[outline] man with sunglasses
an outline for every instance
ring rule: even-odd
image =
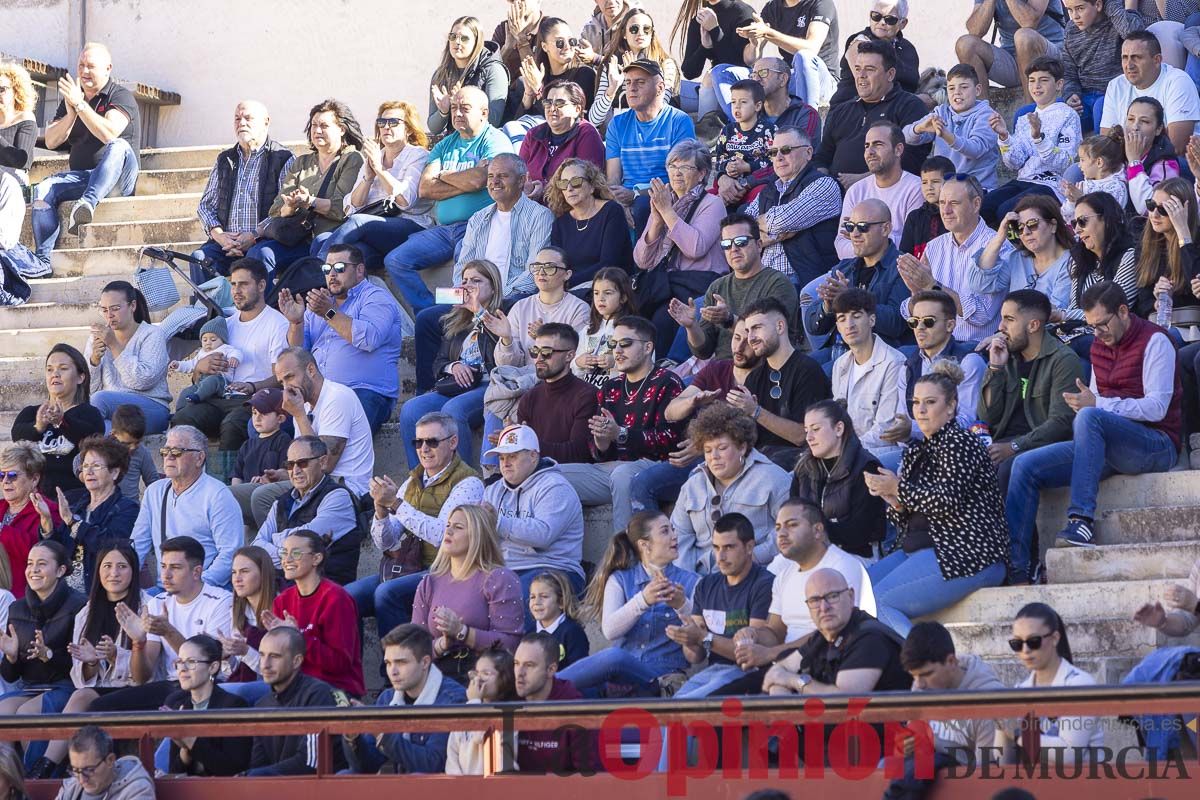
[[[234,551],[244,543],[241,509],[228,486],[205,471],[208,452],[208,439],[202,432],[192,426],[178,425],[168,429],[161,451],[164,478],[149,485],[143,495],[141,507],[130,538],[141,562],[145,563],[152,550],[160,563],[163,540],[191,536],[204,550],[204,582],[217,587],[230,587]]]
[[[893,45],[897,62],[896,83],[907,92],[917,93],[920,80],[919,56],[912,42],[903,36],[908,20],[908,0],[875,0],[868,14],[869,24],[862,30],[851,34],[846,40],[840,64],[840,78],[835,92],[830,101],[830,106],[855,99],[855,78],[849,62],[856,56],[858,43],[866,41],[887,41]]]
[[[277,569],[282,569],[281,553],[285,539],[294,531],[304,529],[312,531],[325,538],[331,548],[323,568],[331,580],[344,585],[356,579],[361,533],[358,529],[355,505],[349,491],[324,472],[324,457],[329,453],[325,443],[317,436],[300,436],[290,444],[284,466],[290,480],[291,490],[277,499],[271,507],[253,542],[269,553]]]
[[[211,268],[226,276],[234,260],[243,256],[256,241],[258,223],[267,217],[273,199],[282,191],[283,181],[295,157],[290,149],[269,136],[270,115],[263,103],[244,99],[235,108],[233,123],[236,145],[218,154],[198,206],[197,213],[208,235],[208,241],[192,254],[193,258],[209,260]],[[208,274],[193,263],[190,267],[192,280],[199,285],[208,279]]]
[[[517,404],[516,419],[534,430],[540,443],[540,454],[561,463],[590,462],[589,442],[591,437],[588,420],[597,412],[596,390],[593,385],[575,375],[571,368],[579,342],[579,333],[568,324],[548,322],[541,325],[534,336],[534,346],[529,349],[529,356],[533,361],[538,383],[522,396]]]
[[[108,800],[152,800],[155,796],[154,782],[137,757],[132,755],[116,758],[111,737],[96,725],[86,725],[73,734],[68,743],[69,771],[71,777],[63,783],[55,800],[81,800],[85,798],[104,798]]]
[[[560,468],[577,493],[584,507],[611,503],[613,511],[612,530],[625,530],[634,510],[632,488],[640,474],[655,464],[666,460],[681,438],[682,426],[668,421],[665,415],[666,408],[684,389],[675,373],[654,364],[654,327],[647,319],[627,315],[616,324],[610,344],[619,376],[606,381],[597,393],[598,413],[589,420],[591,455],[596,463],[562,464]]]
[[[398,363],[400,356],[401,334],[400,308],[389,291],[366,280],[366,268],[362,252],[355,245],[344,244],[331,247],[321,271],[325,274],[326,288],[310,290],[302,301],[284,287],[279,294],[279,309],[289,321],[288,345],[304,347],[312,353],[323,375],[350,388],[360,400],[373,436],[390,417],[399,393]]]

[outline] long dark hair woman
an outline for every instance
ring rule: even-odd
[[[169,710],[198,710],[246,708],[249,704],[243,699],[222,689],[216,682],[225,662],[221,642],[209,635],[201,634],[186,639],[180,647],[174,666],[180,689],[166,697],[163,708]],[[249,766],[252,744],[251,737],[214,736],[210,737],[180,737],[171,739],[168,773],[194,776],[230,776],[239,774]]]
[[[166,339],[161,330],[151,323],[145,298],[140,291],[127,281],[120,280],[108,283],[100,293],[98,308],[104,322],[91,324],[89,337],[83,352],[91,369],[91,402],[106,420],[110,420],[118,405],[127,404],[137,405],[146,416],[147,433],[160,433],[166,430],[169,417],[168,408],[171,398],[167,383],[168,356]]]
[[[590,108],[595,93],[596,75],[591,66],[580,62],[577,51],[578,41],[567,22],[559,18],[546,16],[539,25],[535,53],[521,62],[519,81],[514,79],[509,101],[507,115],[511,120],[502,127],[516,147],[532,128],[546,121],[543,104],[545,87],[556,81],[569,81],[581,86],[585,96],[584,111]]]
[[[795,467],[791,495],[810,501],[821,509],[827,521],[826,529],[831,543],[865,560],[873,560],[884,538],[886,523],[885,505],[882,499],[869,493],[863,474],[876,474],[881,464],[860,442],[847,409],[839,401],[823,400],[809,406],[804,415],[805,436],[808,447],[801,455]]]
[[[1114,197],[1106,192],[1091,192],[1077,200],[1073,225],[1078,238],[1071,250],[1070,272],[1071,280],[1071,302],[1063,314],[1066,320],[1083,320],[1083,311],[1079,304],[1083,293],[1093,285],[1102,281],[1113,281],[1124,291],[1130,309],[1135,306],[1137,295],[1137,266],[1134,242],[1126,224],[1124,213]]]
[[[1195,241],[1200,229],[1195,192],[1190,181],[1176,177],[1158,183],[1147,202],[1148,218],[1142,234],[1137,263],[1138,297],[1133,312],[1166,328],[1170,327],[1173,308],[1193,307],[1200,303],[1194,290],[1200,286],[1197,280],[1197,269],[1200,265],[1200,245]],[[1162,303],[1163,294],[1169,298],[1169,303]]]
[[[42,478],[41,491],[53,497],[59,489],[68,494],[80,492],[84,486],[71,467],[80,443],[87,437],[105,430],[105,419],[90,401],[91,371],[85,358],[74,346],[59,342],[50,349],[45,362],[46,402],[27,406],[18,413],[11,430],[11,440],[36,442],[46,459],[46,468]]]
[[[488,98],[489,124],[498,127],[503,118],[509,90],[510,78],[508,71],[498,54],[498,45],[489,41],[482,31],[479,20],[473,16],[460,16],[452,24],[440,62],[431,79],[431,95],[427,127],[430,134],[441,134],[448,131],[451,99],[456,90],[464,86],[474,86],[482,90]]]

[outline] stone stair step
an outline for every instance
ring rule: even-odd
[[[1097,542],[1101,544],[1126,544],[1188,541],[1200,537],[1200,503],[1183,495],[1170,506],[1148,505],[1140,508],[1136,507],[1106,510],[1100,513],[1096,520]],[[1199,482],[1187,470],[1170,475],[1191,476],[1191,483]],[[1196,505],[1184,505],[1190,501]]]
[[[55,250],[50,258],[55,277],[64,277],[84,275],[91,276],[109,276],[113,279],[120,278],[128,279],[132,276],[139,261],[138,253],[143,245],[125,244],[108,247],[92,248],[67,248]],[[185,253],[189,253],[200,247],[205,241],[201,238],[157,242],[163,247]]]
[[[1200,556],[1200,541],[1161,541],[1152,543],[1105,545],[1093,548],[1066,547],[1050,549],[1046,555],[1046,565],[1049,584],[1063,584],[1167,578],[1182,579],[1188,577],[1192,565]]]
[[[199,219],[193,215],[167,219],[154,219],[135,222],[94,222],[83,227],[75,242],[86,249],[133,245],[138,246],[178,241],[204,241],[205,231]],[[64,243],[71,244],[71,237],[63,236]]]
[[[0,330],[0,352],[7,356],[44,356],[55,343],[62,342],[70,343],[78,347],[82,345],[89,333],[88,326],[74,326],[70,327],[50,327],[15,330]]]
[[[215,146],[197,146],[142,149],[140,156],[141,170],[155,170],[189,168],[200,168],[211,169],[219,153],[231,146],[227,144]],[[67,155],[56,155],[36,158],[30,170],[30,181],[38,182],[55,173],[69,170]],[[296,151],[305,147],[305,143],[297,141],[284,144]]]
[[[145,170],[139,173],[134,196],[148,196],[203,192],[211,170],[211,165],[197,168],[162,169]]]
[[[182,193],[150,196],[115,197],[103,199],[94,212],[93,223],[125,222],[132,223],[148,220],[194,217],[202,193]],[[68,240],[68,236],[65,232],[69,222],[70,213],[73,203],[67,202],[59,205],[59,220],[63,231],[62,240]],[[22,240],[28,244],[32,242],[31,214],[26,214],[22,232]]]
[[[95,305],[104,286],[116,278],[127,278],[132,272],[132,267],[126,274],[110,275],[95,274],[37,279],[31,280],[31,296],[25,306],[42,303],[83,304]],[[185,299],[190,289],[182,278],[175,274],[175,281]]]
[[[1129,618],[1092,620],[1067,620],[1068,637],[1073,655],[1078,658],[1112,656],[1141,657],[1163,645],[1200,645],[1200,631],[1182,639],[1170,638]],[[1007,645],[1011,635],[1011,621],[975,623],[954,623],[946,625],[955,640],[956,651],[988,658],[1016,660],[1016,656]]]
[[[1115,475],[1101,482],[1098,496],[1097,517],[1102,518],[1110,511],[1130,509],[1143,510],[1154,507],[1200,507],[1200,481],[1186,471],[1136,475]],[[1069,488],[1060,488],[1043,492],[1039,506],[1038,522],[1039,530],[1048,532],[1051,537],[1064,527],[1069,499]],[[1124,543],[1114,541],[1106,543]]]
[[[5,410],[17,411],[28,405],[42,403],[46,398],[46,390],[42,376],[43,355],[24,357],[13,357],[0,359],[0,409]],[[168,372],[168,385],[173,397],[177,397],[179,393],[191,385],[191,376]],[[77,345],[81,343],[71,342]]]
[[[96,320],[98,316],[94,300],[90,302],[28,302],[20,306],[12,307],[0,307],[0,329],[9,330],[19,330],[56,327],[61,326],[85,326]]]
[[[1178,582],[1176,578],[1069,584],[1053,584],[1018,587],[1000,587],[981,589],[959,602],[930,616],[944,624],[959,623],[1011,622],[1019,608],[1030,602],[1044,602],[1052,607],[1066,620],[1073,622],[1090,619],[1102,619],[1133,614],[1142,605],[1160,600],[1166,587]]]

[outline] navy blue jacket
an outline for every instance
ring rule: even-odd
[[[83,548],[83,570],[85,595],[92,585],[96,556],[102,546],[114,540],[129,541],[135,523],[139,513],[138,501],[124,497],[118,487],[110,497],[91,513],[90,518],[81,520],[74,533],[75,545]],[[73,504],[70,512],[84,519],[90,498],[86,495]]]
[[[377,742],[374,734],[361,734],[353,746],[344,738],[343,743],[346,757],[352,771],[362,774],[376,774],[388,762],[394,764],[396,773],[444,773],[449,733],[437,733],[385,734]],[[462,704],[466,702],[466,692],[462,686],[444,674],[440,687],[431,705]],[[391,705],[396,691],[390,687],[379,695],[376,705],[383,708]],[[404,708],[404,703],[396,708]]]
[[[874,269],[874,274],[867,288],[876,299],[876,322],[874,330],[887,344],[897,347],[914,343],[913,336],[900,310],[901,302],[910,297],[911,292],[901,278],[896,265],[899,252],[894,243],[889,242],[887,250]],[[825,313],[823,302],[810,303],[804,313],[806,327],[813,335],[823,335],[835,329],[835,313]],[[830,272],[831,277],[838,270],[844,275],[851,286],[857,285],[859,269],[863,266],[861,258],[855,257],[841,260]]]

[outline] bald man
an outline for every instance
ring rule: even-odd
[[[65,75],[58,81],[58,90],[62,98],[54,118],[45,130],[45,144],[48,149],[69,151],[69,171],[56,174],[38,184],[34,192],[32,218],[36,255],[50,274],[49,258],[60,234],[57,206],[65,202],[73,202],[67,232],[77,236],[81,226],[90,222],[100,201],[114,192],[121,197],[133,194],[139,169],[140,116],[134,93],[111,80],[112,58],[106,46],[88,42],[80,53],[76,77]]]
[[[211,267],[228,277],[230,264],[245,253],[255,242],[257,224],[267,217],[270,206],[281,190],[284,178],[293,160],[293,152],[268,136],[270,118],[266,105],[254,100],[243,100],[236,105],[233,119],[234,145],[218,155],[198,207],[198,215],[208,234],[208,241],[191,255],[196,258],[209,260]],[[210,277],[196,265],[191,265],[192,279],[201,284]],[[248,186],[241,185],[246,176],[251,176],[254,182]]]
[[[910,296],[910,291],[901,279],[896,265],[899,251],[892,238],[893,227],[889,207],[880,199],[866,199],[852,207],[841,223],[841,235],[846,236],[852,248],[853,256],[840,261],[814,290],[820,302],[809,303],[804,312],[805,327],[810,336],[824,336],[834,331],[836,319],[834,304],[837,297],[848,289],[860,288],[872,293],[876,302],[874,332],[890,346],[895,347],[913,343],[912,335],[900,311],[901,303]],[[813,352],[813,357],[821,362],[828,361],[835,341],[830,341],[828,346]]]
[[[488,97],[477,87],[467,86],[459,89],[451,99],[450,113],[453,132],[444,138],[432,149],[420,180],[419,195],[421,199],[434,201],[438,225],[414,234],[384,257],[384,265],[414,315],[433,305],[435,299],[418,273],[423,270],[441,265],[452,260],[466,233],[468,218],[494,202],[488,191],[488,163],[497,154],[515,152],[509,139],[489,123]],[[496,239],[488,250],[488,259],[505,251],[502,240]]]

